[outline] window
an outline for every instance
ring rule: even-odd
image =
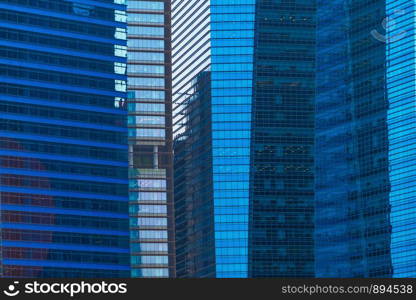
[[[165,98],[165,92],[163,91],[152,91],[147,90],[143,91],[129,91],[128,94],[128,98],[131,99],[144,99],[149,100],[147,99],[156,100],[164,100]]]
[[[167,268],[158,268],[160,269],[152,268],[144,268],[140,269],[133,269],[132,272],[132,276],[135,277],[167,277],[169,276],[169,272]]]
[[[159,24],[164,24],[164,15],[162,14],[145,14],[133,13],[129,13],[127,18],[128,22],[150,23]]]
[[[115,62],[114,65],[114,71],[116,74],[120,74],[125,75],[126,73],[126,65],[125,63]]]
[[[128,3],[128,9],[135,9],[146,10],[163,11],[164,9],[164,4],[163,2],[147,1],[136,1],[130,0]]]
[[[164,53],[156,52],[128,52],[128,60],[145,61],[160,62],[164,62]]]
[[[130,186],[136,188],[148,188],[165,189],[166,187],[166,180],[150,179],[138,179],[136,180],[130,180]]]
[[[167,218],[131,218],[130,221],[130,225],[132,226],[147,227],[145,226],[159,227],[163,227],[167,226]]]
[[[132,204],[129,208],[129,212],[132,214],[165,214],[167,213],[167,209],[166,205],[138,205],[132,206]]]
[[[121,22],[125,23],[127,20],[126,12],[125,11],[115,10],[115,21],[120,22]]]
[[[128,34],[131,35],[151,36],[162,37],[164,37],[164,29],[163,27],[159,27],[139,26],[128,26]]]
[[[127,39],[126,29],[124,28],[116,28],[115,34],[114,36],[116,39],[125,40]]]
[[[115,90],[121,92],[125,92],[126,90],[126,81],[122,80],[115,80]]]
[[[128,64],[128,73],[150,74],[164,74],[165,70],[164,66],[156,65],[134,65],[130,64],[129,66]]]
[[[153,87],[158,87],[163,88],[165,85],[165,80],[162,78],[149,78],[133,77],[129,77],[128,80],[128,85],[130,86],[134,86]]]
[[[166,243],[144,243],[136,244],[136,243],[131,245],[132,252],[167,252],[168,250],[168,244]]]
[[[165,129],[144,129],[138,128],[140,129],[129,129],[129,135],[130,137],[149,138],[156,138],[160,139],[161,138],[165,138]]]
[[[120,57],[127,57],[127,48],[126,46],[118,45],[114,45],[114,55]]]
[[[168,264],[168,257],[166,256],[149,256],[145,255],[147,256],[133,256],[131,259],[132,264],[158,264],[156,265],[164,264]]]
[[[128,124],[131,125],[165,125],[165,119],[164,117],[154,116],[129,116],[128,119]]]
[[[156,49],[164,49],[164,40],[154,40],[140,39],[136,39],[130,38],[132,39],[128,39],[127,44],[129,48],[137,48]]]
[[[165,110],[165,106],[164,104],[146,103],[130,103],[128,104],[129,108],[129,111],[146,112],[164,112]]]
[[[164,192],[139,192],[135,193],[130,193],[130,201],[157,201],[166,202],[167,198],[167,194]]]
[[[162,230],[138,230],[140,231],[135,231],[131,232],[132,238],[141,239],[167,239],[167,232]]]

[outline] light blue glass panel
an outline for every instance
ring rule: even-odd
[[[391,212],[390,217],[392,230],[391,241],[391,257],[394,277],[416,277],[416,163],[416,108],[415,104],[416,90],[415,85],[416,79],[415,30],[416,23],[415,19],[416,9],[414,1],[398,0],[387,0],[386,3],[389,20],[389,26],[387,26],[387,41],[386,45],[387,59],[387,91],[389,106],[387,119],[388,125],[389,155],[389,173],[391,186],[390,197]]]
[[[216,277],[240,278],[248,277],[249,186],[251,123],[252,90],[253,82],[253,49],[255,6],[256,0],[211,0],[211,14],[212,62],[211,66],[212,76],[212,113],[213,131],[212,138],[213,170],[215,225],[216,267]]]

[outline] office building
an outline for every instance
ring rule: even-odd
[[[313,158],[314,136],[315,1],[305,0],[290,1],[270,0],[209,0],[181,1],[172,1],[172,64],[173,86],[174,180],[176,267],[177,277],[314,277],[314,244],[313,240],[314,192]]]
[[[394,218],[392,208],[395,192],[391,188],[393,174],[389,169],[391,150],[395,147],[390,135],[398,135],[389,130],[388,120],[392,120],[394,107],[389,105],[389,99],[386,88],[386,66],[388,59],[386,49],[386,33],[383,27],[383,20],[386,21],[386,1],[345,1],[341,0],[327,1],[317,0],[317,84],[316,109],[316,250],[316,277],[391,277],[395,272],[392,260],[392,246],[394,242],[391,235]]]
[[[131,277],[142,277],[159,278],[175,276],[173,251],[174,245],[173,237],[172,198],[172,137],[170,35],[170,1],[145,1],[129,0],[127,16],[128,26],[128,97],[129,157],[130,165],[129,169],[130,193],[129,209],[131,234]]]
[[[386,13],[390,21],[386,31],[387,43],[387,62],[386,77],[387,95],[389,106],[387,113],[387,120],[389,151],[389,175],[390,189],[389,200],[390,204],[391,240],[391,260],[393,277],[416,278],[416,273],[416,222],[415,171],[415,153],[416,148],[415,137],[415,112],[414,108],[416,73],[416,69],[414,63],[416,56],[414,45],[416,37],[416,24],[413,16],[416,10],[416,5],[415,1],[393,0],[386,0]]]
[[[0,1],[0,131],[1,273],[2,277],[69,278],[112,277],[130,277],[128,207],[128,179],[126,87],[126,7],[121,0],[58,0],[31,1],[27,0]]]

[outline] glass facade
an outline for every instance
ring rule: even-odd
[[[215,277],[222,278],[306,277],[416,277],[415,179],[416,175],[415,114],[416,2],[404,0],[0,0],[0,277],[29,278]]]
[[[318,0],[317,29],[317,85],[316,108],[316,146],[315,150],[316,164],[316,277],[391,277],[393,270],[391,259],[390,193],[389,156],[389,134],[387,125],[388,107],[385,85],[386,47],[382,25],[386,14],[386,1],[339,0],[329,1]]]
[[[264,1],[244,0],[202,1],[172,1],[173,92],[175,204],[177,273],[178,277],[244,277],[313,276],[313,174],[312,170],[314,73],[314,21],[315,5],[309,1]]]
[[[416,24],[414,16],[416,12],[416,5],[414,1],[392,0],[386,0],[386,11],[389,22],[387,29],[387,92],[389,107],[387,116],[389,149],[389,176],[391,185],[390,198],[391,211],[390,216],[392,232],[391,237],[391,257],[393,269],[393,277],[399,277],[416,278],[416,226],[415,222],[416,210],[415,194],[416,190],[415,182],[416,168],[415,161],[416,149],[415,138],[416,130],[414,125],[416,120],[414,100],[416,91],[415,86],[416,73],[415,66],[416,52],[415,48]]]
[[[252,136],[251,181],[251,216],[250,235],[251,277],[314,277],[314,160],[313,155],[314,141],[315,41],[315,22],[316,10],[315,1],[307,0],[285,1],[265,1],[257,1],[254,97],[252,118],[253,122]]]
[[[214,219],[214,232],[216,267],[216,277],[249,277],[249,212],[251,135],[251,124],[252,116],[254,48],[256,0],[239,1],[227,0],[211,0],[211,86],[212,154]],[[241,13],[245,16],[241,19],[236,16],[235,12]]]
[[[173,102],[174,170],[174,187],[176,266],[177,277],[216,277],[213,208],[212,162],[211,107],[211,77],[210,66],[211,60],[210,49],[211,45],[210,32],[210,8],[209,1],[201,0],[197,1],[172,1],[172,60]]]
[[[130,276],[128,208],[126,101],[126,42],[125,5],[120,1],[39,1],[9,0],[0,2],[0,107],[1,111],[0,145],[1,253],[1,277],[79,277],[126,277]]]
[[[129,159],[130,163],[129,172],[129,184],[130,194],[129,209],[130,221],[131,273],[131,277],[147,277],[156,278],[174,276],[173,238],[172,201],[172,145],[171,82],[170,43],[170,1],[146,1],[128,0],[127,20],[128,24],[128,64],[127,68],[128,80],[128,95]]]
[[[414,144],[415,50],[415,1],[388,0],[376,1],[339,1],[318,1],[317,58],[316,153],[316,268],[318,277],[416,277],[415,242],[415,191],[414,178],[416,170],[414,164],[415,148]]]

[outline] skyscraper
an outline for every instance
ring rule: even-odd
[[[416,229],[414,213],[414,125],[414,89],[415,69],[413,64],[414,56],[415,23],[412,17],[415,9],[413,1],[358,1],[335,0],[331,1],[318,1],[317,28],[317,54],[316,157],[316,267],[317,277],[415,277],[416,271],[414,233]]]
[[[416,68],[414,64],[416,57],[416,51],[414,47],[416,36],[416,24],[415,19],[408,16],[413,16],[416,11],[416,5],[415,1],[391,0],[386,0],[386,12],[389,22],[387,29],[387,69],[386,82],[389,107],[387,114],[387,122],[389,146],[389,157],[390,205],[391,209],[390,218],[392,231],[391,240],[391,257],[393,277],[401,277],[416,278],[416,273],[416,194],[415,177],[416,173],[415,164],[416,145],[415,110],[415,96]]]
[[[18,1],[0,1],[0,146],[1,254],[1,277],[130,277],[129,249],[127,157],[126,98],[126,7],[123,0],[100,1],[72,0]]]
[[[170,39],[170,1],[144,1],[128,0],[128,23],[128,105],[129,147],[130,167],[129,171],[130,185],[130,204],[131,254],[132,277],[173,277],[174,273],[172,200],[172,135]]]
[[[313,226],[314,196],[313,157],[314,123],[315,2],[308,0],[287,1],[273,0],[200,0],[196,1],[172,1],[172,56],[173,70],[175,214],[176,228],[176,264],[178,277],[309,277],[314,276]]]

